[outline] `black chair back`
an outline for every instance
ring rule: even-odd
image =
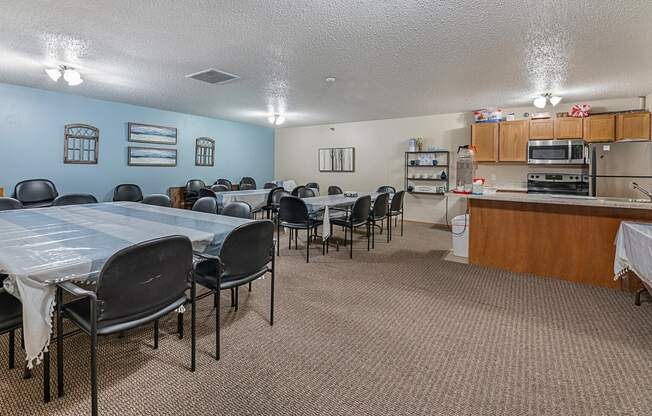
[[[199,179],[190,179],[186,184],[186,196],[189,197],[198,197],[199,195],[199,191],[204,188],[206,188],[206,185],[204,181]]]
[[[232,277],[253,275],[265,268],[272,259],[273,253],[274,227],[272,222],[268,220],[261,220],[244,224],[234,229],[228,234],[223,243],[220,251],[220,255],[223,277]]]
[[[305,185],[308,188],[313,188],[319,190],[320,188],[318,183],[314,182],[310,182]]]
[[[142,203],[144,204],[170,208],[172,206],[170,198],[166,195],[160,194],[152,194],[154,195],[149,195],[143,198]]]
[[[28,180],[22,181],[15,185],[12,197],[15,199],[20,201],[25,207],[29,207],[31,205],[49,205],[58,196],[58,192],[53,182],[46,179],[32,179]]]
[[[255,184],[247,183],[243,183],[239,185],[239,190],[254,190],[256,189],[256,185]]]
[[[341,187],[337,186],[329,186],[328,191],[328,195],[332,195],[343,194],[343,191]]]
[[[56,206],[76,205],[98,203],[97,199],[91,194],[81,194],[68,194],[57,197],[51,205]]]
[[[271,206],[277,209],[278,209],[280,205],[280,201],[283,197],[290,196],[292,194],[284,189],[284,188],[280,187],[270,192],[271,202]]]
[[[299,190],[298,195],[299,198],[306,198],[313,197],[317,196],[316,195],[312,188],[307,187],[303,187],[303,188]]]
[[[390,211],[401,211],[403,208],[403,203],[405,192],[406,191],[402,190],[394,194],[390,204]]]
[[[291,191],[291,195],[294,196],[298,196],[301,189],[305,188],[305,186],[301,185],[296,187]]]
[[[124,322],[133,321],[135,317],[144,317],[156,312],[183,296],[188,286],[189,279],[193,269],[193,258],[191,241],[185,236],[169,236],[137,244],[121,250],[112,256],[103,267],[97,282],[97,297],[101,306],[98,309],[98,320],[112,325]]]
[[[274,203],[274,194],[282,191],[285,189],[282,187],[274,187],[268,194],[266,203],[266,207],[271,207]]]
[[[248,184],[253,185],[253,189],[256,189],[256,182],[254,178],[250,177],[243,177],[239,184],[241,189],[243,184]]]
[[[281,222],[284,222],[298,224],[306,224],[308,220],[308,215],[309,215],[307,207],[304,201],[297,197],[287,196],[280,199],[279,213],[278,217]]]
[[[216,196],[215,192],[210,189],[206,188],[201,188],[198,194],[199,198],[208,197],[216,198]]]
[[[241,201],[235,201],[228,204],[221,209],[220,215],[249,219],[251,218],[251,207],[248,203]]]
[[[141,189],[138,185],[132,184],[119,184],[114,190],[113,201],[115,202],[119,201],[136,202],[141,202],[143,198],[143,194]]]
[[[396,189],[395,188],[391,186],[386,185],[384,186],[380,186],[377,190],[378,193],[396,193]]]
[[[222,185],[226,186],[230,191],[232,188],[232,183],[228,179],[220,178],[215,183],[215,184]]]
[[[213,197],[204,197],[200,198],[193,204],[192,209],[194,211],[217,214],[217,200]]]
[[[17,209],[21,209],[23,208],[23,204],[19,201],[13,198],[5,197],[0,197],[0,211]]]
[[[364,222],[368,219],[371,208],[371,196],[367,195],[358,198],[355,202],[351,211],[350,222],[355,224],[357,223]]]
[[[277,184],[273,182],[266,182],[263,189],[273,189],[277,187]]]
[[[373,207],[370,215],[374,218],[382,218],[386,216],[388,211],[388,205],[389,193],[380,193],[374,202]]]
[[[211,190],[216,193],[225,192],[231,191],[231,187],[227,187],[226,185],[216,184],[211,187]]]

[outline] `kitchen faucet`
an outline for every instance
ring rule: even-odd
[[[648,191],[643,188],[635,182],[632,182],[632,185],[633,189],[637,190],[647,196],[650,200],[652,203],[652,194]]]

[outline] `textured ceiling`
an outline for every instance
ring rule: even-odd
[[[528,104],[536,94],[548,91],[563,95],[566,101],[646,95],[652,91],[652,0],[606,1],[505,0],[501,1],[317,0],[157,1],[23,0],[0,2],[0,81],[189,113],[264,124],[269,112],[286,112],[288,126],[390,118],[470,110],[487,106],[518,106]],[[42,70],[45,66],[56,63],[77,66],[86,80],[78,88],[52,82]],[[239,75],[242,79],[223,85],[208,85],[184,76],[211,67]],[[330,75],[338,78],[333,85],[323,80]]]

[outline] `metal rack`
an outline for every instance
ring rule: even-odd
[[[404,190],[412,194],[435,195],[442,195],[449,190],[450,170],[450,151],[431,151],[405,152],[404,183]],[[408,181],[412,181],[416,183],[423,182],[443,183],[445,187],[445,192],[428,192],[408,191]],[[410,170],[421,171],[440,170],[443,168],[446,174],[446,179],[436,178],[409,178]],[[435,155],[435,159],[439,162],[440,160],[440,155],[445,155],[445,164],[427,165],[410,164],[410,160],[416,160],[418,164],[418,156],[425,154],[430,154]]]

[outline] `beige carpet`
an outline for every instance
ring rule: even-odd
[[[203,300],[199,311],[198,372],[189,372],[189,339],[177,340],[173,315],[162,326],[160,349],[152,350],[152,332],[149,328],[102,340],[100,350],[100,414],[105,415],[595,415],[650,415],[652,388],[652,305],[634,306],[631,294],[559,281],[480,268],[441,260],[451,241],[447,234],[423,224],[407,224],[405,237],[396,237],[389,246],[379,237],[376,250],[368,254],[362,240],[356,244],[353,261],[343,249],[323,257],[316,246],[310,264],[305,264],[305,250],[288,251],[285,243],[278,265],[276,323],[272,328],[267,322],[269,278],[255,283],[252,294],[242,290],[240,311],[228,311],[228,292],[223,293],[223,349],[221,362],[213,361],[213,315],[211,298]],[[78,415],[90,412],[88,338],[81,335],[66,339],[66,395],[44,406],[41,401],[41,368],[32,380],[21,380],[21,370],[6,370],[7,336],[0,345],[0,415]],[[53,395],[56,389],[53,364]]]

